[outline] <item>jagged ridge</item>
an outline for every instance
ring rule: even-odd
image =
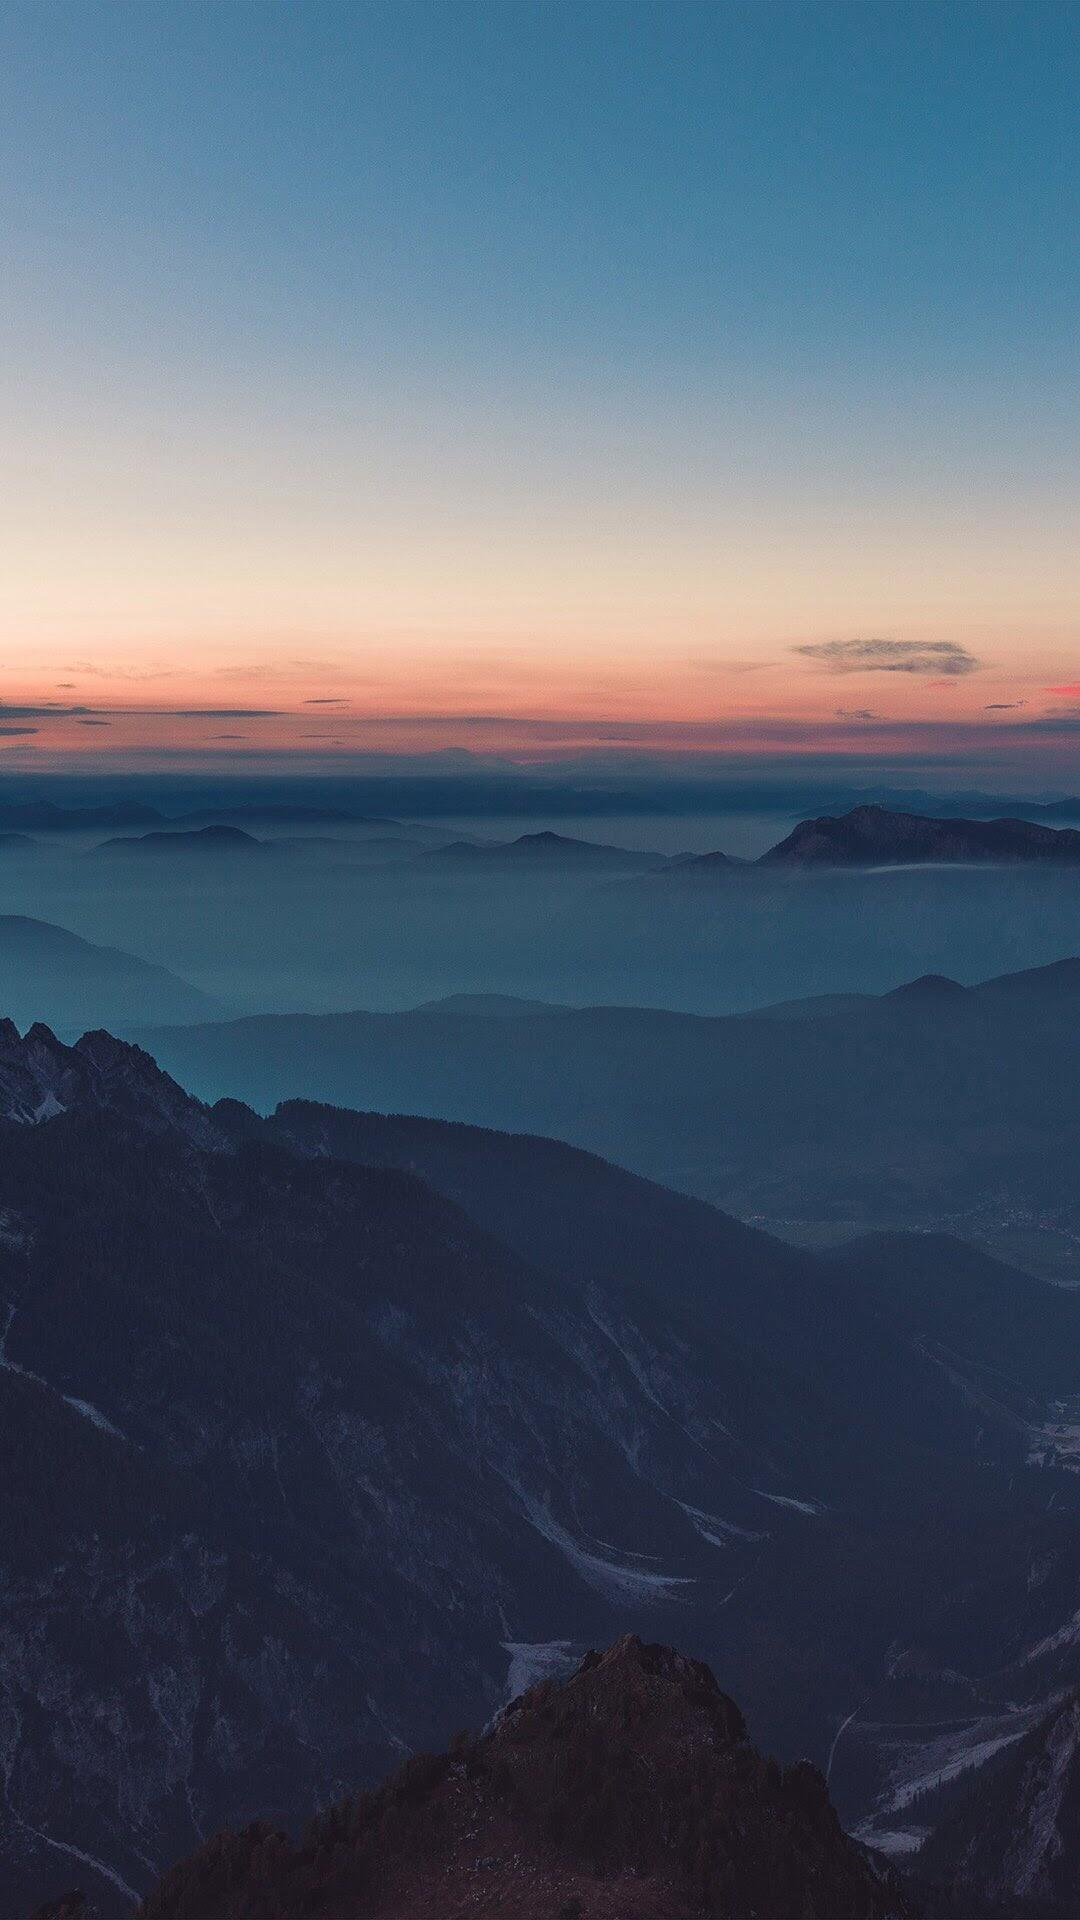
[[[40,1124],[68,1112],[109,1112],[133,1120],[155,1132],[172,1131],[205,1150],[225,1150],[231,1142],[204,1104],[186,1093],[141,1047],[120,1041],[101,1029],[85,1033],[72,1047],[63,1044],[46,1024],[34,1023],[22,1037],[11,1019],[0,1020],[0,1118],[26,1125]]]

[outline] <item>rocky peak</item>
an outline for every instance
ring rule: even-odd
[[[317,1910],[324,1920],[351,1920],[360,1911],[373,1920],[427,1920],[451,1912],[499,1913],[507,1920],[549,1920],[549,1916],[677,1920],[689,1912],[723,1914],[727,1920],[804,1920],[809,1913],[837,1920],[904,1920],[909,1912],[901,1891],[840,1828],[819,1772],[804,1763],[785,1770],[755,1752],[739,1710],[701,1662],[627,1634],[604,1652],[589,1653],[568,1681],[545,1680],[518,1697],[479,1740],[459,1737],[448,1754],[414,1756],[385,1786],[318,1818],[298,1847],[265,1826],[219,1837],[167,1877],[142,1909],[142,1920],[239,1920],[250,1913],[292,1920]]]
[[[748,1740],[744,1718],[735,1703],[723,1693],[708,1666],[664,1645],[644,1643],[636,1634],[625,1634],[604,1652],[589,1652],[568,1682],[549,1680],[540,1683],[510,1704],[504,1719],[519,1713],[543,1713],[557,1698],[562,1704],[560,1710],[578,1706],[593,1720],[624,1721],[631,1706],[639,1739],[702,1741],[715,1750]]]
[[[45,1025],[35,1022],[22,1037],[11,1019],[0,1020],[0,1119],[23,1125],[39,1125],[71,1112],[114,1112],[157,1133],[176,1131],[193,1144],[210,1151],[228,1147],[229,1138],[204,1105],[184,1092],[145,1051],[100,1030],[83,1035],[72,1047],[65,1044]]]

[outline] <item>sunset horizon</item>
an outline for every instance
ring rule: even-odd
[[[3,313],[6,506],[0,612],[0,773],[274,756],[283,764],[457,749],[522,759],[601,751],[760,754],[978,757],[1031,788],[1080,785],[1080,607],[1075,256],[1063,242],[1080,181],[1072,130],[1068,12],[1003,8],[764,8],[630,5],[609,33],[603,7],[499,5],[458,18],[421,4],[220,10],[205,31],[177,4],[139,11],[98,3],[14,11],[3,30],[8,271]]]

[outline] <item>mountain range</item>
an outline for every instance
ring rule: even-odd
[[[553,1134],[778,1230],[822,1235],[887,1226],[961,1230],[1026,1261],[1066,1260],[1080,1221],[1072,1172],[1080,1146],[1080,959],[966,986],[943,977],[921,978],[883,995],[832,995],[716,1019],[633,1007],[563,1008],[527,1003],[452,1000],[406,1013],[269,1017],[146,1033],[144,1042],[169,1070],[209,1099],[232,1094],[266,1111],[291,1093],[327,1101]]]
[[[871,866],[883,864],[996,863],[1080,863],[1080,830],[1054,827],[1022,818],[980,820],[907,813],[867,803],[840,815],[806,819],[754,863],[736,859],[718,851],[677,859],[661,854],[608,846],[546,830],[522,835],[508,843],[454,840],[418,855],[447,866],[527,865],[534,870],[567,865],[626,873],[674,870],[684,876],[775,866]],[[101,851],[154,853],[190,850],[240,850],[260,843],[235,820],[254,816],[242,813],[202,824],[181,824],[103,843]]]
[[[1072,1401],[1080,1299],[946,1240],[885,1235],[826,1260],[558,1142],[291,1102],[269,1120],[229,1100],[205,1108],[137,1049],[95,1033],[68,1049],[40,1027],[25,1035],[0,1030],[0,1542],[4,1885],[28,1906],[85,1879],[102,1911],[120,1913],[212,1832],[260,1817],[288,1826],[380,1776],[400,1752],[433,1747],[627,1630],[652,1643],[658,1625],[713,1669],[785,1768],[806,1754],[827,1772],[841,1813],[884,1847],[911,1844],[905,1809],[932,1778],[977,1764],[989,1742],[1019,1740],[1076,1681],[1080,1498]]]

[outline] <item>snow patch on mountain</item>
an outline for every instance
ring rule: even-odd
[[[798,1512],[814,1518],[827,1510],[822,1503],[767,1492],[759,1487],[751,1490],[758,1496],[777,1506]]]
[[[984,1716],[935,1739],[919,1743],[903,1743],[892,1771],[890,1786],[871,1821],[866,1823],[867,1834],[878,1822],[904,1810],[924,1793],[958,1779],[962,1774],[978,1769],[997,1754],[1021,1739],[1047,1710],[1045,1701],[1031,1707],[1002,1716]],[[887,1737],[890,1729],[882,1727],[872,1730]]]
[[[615,1604],[647,1600],[661,1602],[675,1598],[678,1590],[695,1584],[692,1578],[643,1570],[596,1554],[581,1545],[552,1515],[549,1508],[518,1487],[516,1491],[530,1523],[542,1537],[559,1550],[589,1586]]]
[[[580,1656],[580,1650],[571,1641],[557,1640],[549,1642],[526,1642],[504,1641],[500,1644],[509,1657],[506,1691],[507,1702],[517,1698],[534,1685],[547,1679],[564,1677],[573,1670]]]
[[[749,1530],[677,1499],[675,1504],[688,1516],[697,1532],[707,1543],[722,1549],[729,1549],[735,1542],[750,1543],[769,1537],[767,1532]]]

